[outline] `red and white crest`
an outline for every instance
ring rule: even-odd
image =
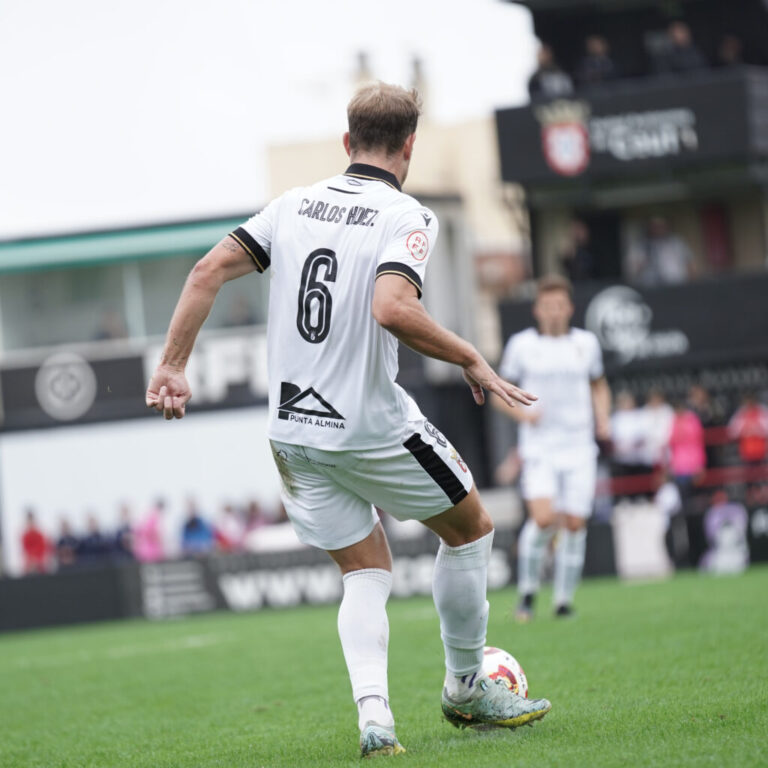
[[[427,256],[429,249],[429,244],[427,236],[424,232],[417,230],[410,233],[406,240],[406,247],[411,256],[417,261],[421,261]]]
[[[542,126],[542,142],[544,156],[549,167],[558,174],[566,176],[576,176],[585,170],[589,163],[590,155],[589,137],[587,129],[583,122],[575,122],[551,123]]]

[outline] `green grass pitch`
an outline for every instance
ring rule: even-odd
[[[489,642],[511,651],[525,666],[533,695],[552,699],[553,711],[532,728],[484,733],[456,730],[440,718],[439,697],[442,679],[442,654],[436,615],[430,601],[423,598],[391,602],[390,689],[400,739],[409,752],[395,759],[403,766],[633,766],[766,766],[768,760],[768,568],[760,567],[738,577],[712,578],[691,574],[664,582],[629,585],[612,580],[587,581],[578,594],[579,615],[575,620],[557,621],[550,617],[547,591],[539,597],[539,617],[528,626],[516,626],[509,617],[514,594],[510,589],[492,594]],[[359,765],[355,711],[336,634],[334,606],[240,615],[217,614],[163,623],[133,622],[13,634],[0,636],[0,765],[4,768],[166,768]]]

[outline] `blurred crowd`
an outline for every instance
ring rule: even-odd
[[[543,43],[538,50],[537,68],[529,80],[528,89],[532,99],[565,97],[580,89],[585,89],[616,80],[626,76],[619,68],[611,54],[610,44],[605,37],[595,34],[587,37],[584,42],[582,57],[573,71],[567,71],[561,67],[551,46]],[[729,68],[757,62],[749,61],[745,55],[744,44],[740,37],[732,34],[724,34],[720,40],[714,60],[708,60],[696,43],[687,24],[681,21],[673,21],[661,35],[655,37],[648,49],[649,68],[645,75],[677,75],[714,67]]]
[[[622,277],[630,284],[646,287],[681,284],[695,277],[697,270],[694,254],[685,240],[674,231],[665,217],[657,215],[649,218],[636,236],[630,237],[627,249],[622,258]],[[590,228],[583,219],[574,218],[570,224],[567,240],[559,255],[560,269],[573,283],[600,277],[599,259],[593,248]]]
[[[242,552],[256,549],[260,529],[288,521],[281,503],[273,509],[265,509],[257,500],[251,500],[240,506],[228,503],[222,506],[217,517],[213,519],[200,507],[193,497],[186,500],[183,523],[178,531],[168,531],[168,507],[165,499],[156,499],[144,513],[135,520],[130,507],[123,505],[119,508],[117,527],[104,531],[96,514],[87,514],[83,528],[75,528],[67,516],[61,516],[57,532],[44,530],[34,509],[26,509],[25,526],[21,534],[24,574],[44,573],[119,561],[159,562],[176,556],[195,557],[218,553]]]
[[[618,392],[615,399],[615,409],[612,420],[611,456],[613,476],[629,477],[637,475],[645,476],[663,470],[684,497],[707,470],[730,465],[746,467],[764,465],[768,451],[768,408],[752,393],[745,393],[735,411],[731,413],[701,385],[693,385],[686,396],[670,404],[661,390],[650,390],[641,407],[630,391]]]

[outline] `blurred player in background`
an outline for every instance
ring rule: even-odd
[[[283,502],[300,540],[329,552],[343,573],[344,593],[338,617],[338,628],[358,710],[362,756],[401,753],[388,700],[387,664],[388,622],[385,606],[392,584],[390,549],[373,505],[401,519],[418,519],[441,537],[434,573],[433,593],[440,620],[447,669],[442,699],[443,714],[452,724],[515,727],[544,716],[551,706],[545,699],[528,701],[481,673],[488,615],[485,586],[494,530],[464,462],[440,432],[425,420],[414,401],[396,384],[398,339],[418,352],[459,365],[477,403],[482,405],[486,388],[512,409],[516,401],[528,405],[536,398],[500,379],[472,345],[435,323],[420,304],[425,269],[439,230],[435,214],[401,191],[412,154],[420,105],[417,93],[380,83],[361,88],[348,105],[349,131],[343,139],[352,164],[342,173],[308,187],[288,191],[214,247],[190,272],[172,319],[161,361],[149,384],[145,402],[169,418],[182,418],[191,393],[184,372],[198,332],[223,282],[272,267],[268,320],[270,439],[283,487]]]
[[[582,573],[586,544],[586,522],[593,509],[598,449],[594,438],[609,440],[611,396],[603,371],[601,350],[597,338],[589,331],[569,327],[573,310],[571,285],[567,279],[557,276],[547,276],[539,280],[533,312],[537,325],[512,336],[505,347],[499,371],[504,377],[536,392],[540,399],[532,408],[511,410],[501,398],[494,398],[494,405],[520,423],[519,450],[523,465],[521,479],[522,493],[528,507],[528,517],[518,539],[518,590],[521,595],[516,617],[521,621],[530,620],[546,551],[553,537],[558,532],[555,555],[554,600],[556,616],[571,615],[574,593]]]

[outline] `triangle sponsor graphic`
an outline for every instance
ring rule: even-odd
[[[423,213],[421,214],[425,222],[425,225],[428,226],[431,222],[431,217],[426,214]]]
[[[298,386],[289,382],[281,382],[281,390],[280,403],[278,407],[278,417],[283,420],[289,420],[291,413],[309,417],[320,417],[325,419],[344,420],[343,416],[312,387],[303,390]]]

